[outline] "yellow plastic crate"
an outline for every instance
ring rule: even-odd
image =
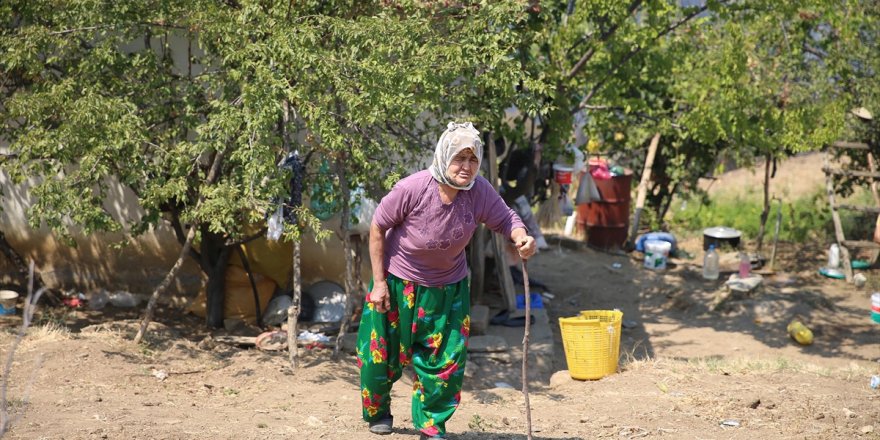
[[[566,360],[571,377],[575,379],[586,380],[600,379],[617,371],[618,363],[621,325],[623,313],[617,310],[610,311],[602,310],[581,311],[580,316],[559,319]]]

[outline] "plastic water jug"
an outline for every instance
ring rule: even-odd
[[[740,256],[739,272],[738,274],[741,279],[747,278],[750,276],[751,266],[751,262],[749,257],[747,253],[741,251]]]
[[[715,250],[714,245],[710,245],[708,250],[704,257],[703,272],[703,278],[709,280],[717,280],[719,277],[719,255]]]
[[[831,244],[828,255],[828,268],[838,268],[840,265],[840,250],[838,244]]]

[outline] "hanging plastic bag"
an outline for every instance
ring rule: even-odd
[[[594,180],[591,174],[588,171],[581,176],[575,200],[576,205],[591,203],[595,201],[601,201],[602,199]]]
[[[323,160],[319,168],[318,175],[315,181],[311,183],[310,200],[310,208],[312,212],[319,220],[326,221],[339,211],[339,204],[337,198],[337,194],[333,182],[334,177],[331,172],[329,162]]]
[[[267,231],[267,239],[270,241],[278,241],[282,235],[284,222],[283,204],[279,204],[274,214],[271,215],[268,220]]]
[[[350,224],[349,231],[364,235],[369,234],[370,227],[375,210],[379,204],[376,201],[368,197],[363,187],[358,187],[351,191],[352,211],[353,218]]]
[[[561,212],[563,216],[567,216],[571,215],[574,211],[574,207],[570,198],[567,193],[570,185],[560,185],[560,189],[559,204]]]

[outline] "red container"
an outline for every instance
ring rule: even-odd
[[[626,241],[628,230],[627,225],[617,226],[593,226],[587,225],[587,243],[591,246],[599,249],[610,250],[616,250],[622,248]]]
[[[567,185],[572,183],[572,178],[573,168],[564,166],[555,165],[553,166],[554,172],[554,177],[556,182],[561,185]]]
[[[630,205],[626,202],[615,203],[597,202],[586,204],[577,205],[577,221],[579,224],[594,225],[609,225],[618,226],[628,224],[630,216]]]
[[[600,180],[602,179],[593,179],[602,198],[602,202],[609,203],[629,202],[631,199],[631,187],[633,175],[631,170],[625,170],[624,175],[615,176],[610,179]]]
[[[630,213],[632,170],[626,170],[624,174],[604,180],[594,179],[603,201],[577,205],[577,221],[579,225],[586,225],[587,237],[587,244],[600,249],[613,250],[622,248],[626,241],[627,237]]]

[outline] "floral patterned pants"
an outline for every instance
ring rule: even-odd
[[[445,424],[459,405],[465,365],[470,323],[469,312],[470,304],[469,284],[467,279],[441,287],[426,287],[389,275],[387,279],[391,307],[387,313],[378,313],[370,302],[364,307],[357,339],[357,357],[360,374],[364,421],[377,421],[390,413],[392,384],[401,377],[402,369],[411,364],[415,372],[412,402],[412,417],[415,428],[430,436],[445,434]]]

